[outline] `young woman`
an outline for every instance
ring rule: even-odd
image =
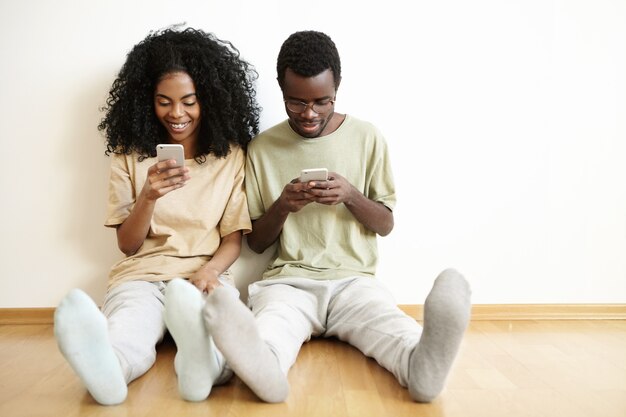
[[[106,226],[116,228],[118,246],[126,256],[111,268],[107,293],[101,311],[82,290],[74,289],[60,302],[55,314],[55,334],[60,350],[96,401],[102,404],[118,404],[126,399],[128,383],[144,374],[156,361],[156,346],[167,328],[175,339],[178,351],[175,364],[181,396],[191,402],[206,399],[213,385],[225,381],[232,375],[203,325],[201,314],[205,294],[220,286],[228,288],[233,298],[239,296],[227,268],[239,257],[242,235],[251,229],[244,187],[244,149],[257,132],[260,109],[255,98],[254,84],[257,74],[232,45],[200,30],[171,28],[150,34],[132,49],[112,86],[104,109],[107,114],[98,127],[107,134],[107,154],[112,158]],[[184,151],[184,166],[177,166],[174,160],[156,161],[156,145],[165,144],[182,144]]]

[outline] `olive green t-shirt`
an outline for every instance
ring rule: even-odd
[[[316,138],[304,138],[293,131],[287,120],[265,131],[252,140],[248,148],[246,168],[246,190],[251,219],[255,220],[261,217],[279,197],[285,185],[299,176],[301,170],[309,168],[326,168],[343,176],[369,199],[383,204],[390,209],[394,208],[396,197],[387,145],[381,133],[371,124],[347,115],[341,126],[331,134]],[[289,214],[280,235],[275,256],[264,273],[262,278],[303,277],[318,279],[337,279],[357,275],[374,276],[377,262],[376,233],[365,228],[343,204],[333,206],[311,203],[298,212]]]
[[[190,180],[181,188],[173,191],[158,199],[152,217],[148,234],[142,245],[136,253],[121,260],[112,267],[109,278],[109,286],[132,280],[163,281],[178,277],[188,278],[210,260],[221,243],[221,237],[239,230],[246,234],[252,230],[244,188],[245,156],[241,148],[232,146],[229,155],[224,158],[217,158],[208,154],[205,162],[201,164],[192,159],[185,160],[185,164],[189,169]],[[109,200],[105,226],[114,227],[122,223],[129,215],[146,180],[148,168],[158,161],[154,158],[148,158],[139,163],[136,155],[112,155],[109,191]]]

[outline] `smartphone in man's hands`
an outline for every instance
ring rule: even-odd
[[[300,182],[319,181],[326,181],[328,178],[328,170],[325,168],[313,168],[311,169],[302,169],[300,176]]]

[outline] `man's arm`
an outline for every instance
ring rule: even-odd
[[[282,230],[284,224],[289,214],[300,210],[305,206],[313,201],[313,196],[307,192],[308,188],[307,184],[298,182],[296,178],[292,182],[286,185],[278,199],[272,205],[265,214],[253,222],[252,232],[247,235],[247,241],[250,248],[257,253],[261,253],[277,240]]]
[[[385,206],[366,197],[343,177],[336,173],[330,172],[328,181],[313,181],[306,183],[301,183],[296,179],[286,185],[281,194],[265,214],[253,222],[253,230],[247,237],[249,247],[257,253],[261,253],[276,241],[289,214],[300,210],[306,205],[312,202],[323,204],[332,205],[343,203],[358,221],[370,230],[382,236],[388,235],[394,227],[394,221],[393,212]]]
[[[393,212],[383,204],[369,199],[353,186],[347,179],[336,173],[330,172],[328,181],[317,181],[306,183],[311,188],[307,191],[315,197],[314,201],[322,204],[333,205],[343,203],[354,216],[357,220],[370,230],[382,236],[388,235],[392,230],[394,226],[394,221]]]
[[[394,226],[394,221],[393,212],[383,204],[369,199],[359,192],[356,188],[353,187],[353,197],[348,201],[344,202],[345,205],[358,221],[370,230],[382,236],[388,235],[392,230]]]

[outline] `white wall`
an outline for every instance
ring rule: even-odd
[[[380,241],[379,277],[391,287],[399,303],[422,303],[436,273],[447,266],[457,267],[472,281],[475,303],[626,303],[626,3],[622,0],[567,1],[525,0],[495,0],[416,2],[319,1],[312,3],[285,1],[142,1],[0,1],[0,142],[3,148],[0,181],[0,307],[53,307],[70,288],[81,287],[101,303],[109,267],[119,256],[113,231],[103,227],[109,159],[103,156],[104,138],[96,128],[108,89],[128,50],[151,30],[183,21],[232,41],[259,72],[258,95],[263,108],[263,129],[285,118],[275,75],[275,59],[282,41],[295,30],[315,29],[327,32],[337,43],[343,62],[343,77],[336,108],[376,123],[389,141],[399,194],[395,232]],[[243,283],[253,279],[267,258],[244,252],[246,263],[235,265]]]

